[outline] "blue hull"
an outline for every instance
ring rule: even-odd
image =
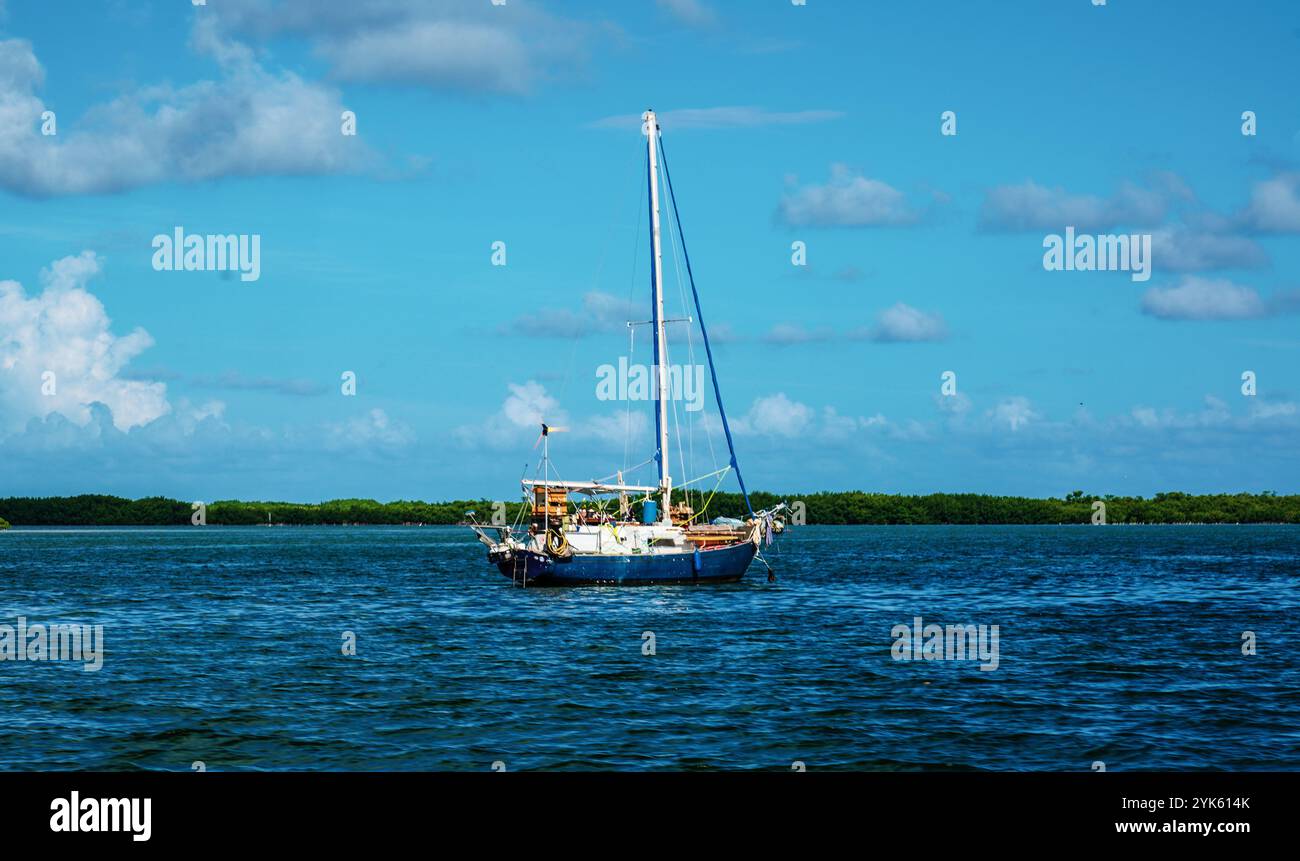
[[[513,558],[496,563],[501,573],[519,585],[539,586],[588,585],[644,585],[734,582],[743,577],[758,549],[751,541],[736,545],[690,553],[662,554],[637,554],[622,556],[575,555],[567,558],[556,558],[531,552],[518,554]]]

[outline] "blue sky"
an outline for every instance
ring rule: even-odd
[[[626,404],[596,398],[597,369],[630,354],[625,320],[648,318],[641,110],[657,108],[742,465],[751,489],[1060,494],[1300,490],[1300,250],[1300,7],[1288,2],[934,3],[787,2],[389,2],[320,5],[294,0],[71,4],[0,1],[0,495],[103,492],[193,499],[514,496],[542,416],[571,430],[552,439],[555,463],[568,478],[600,477],[651,456],[647,403]],[[1087,234],[1150,234],[1154,248],[1149,282],[1123,272],[1045,271],[1042,241],[1070,227]],[[154,270],[152,238],[180,226],[190,233],[260,235],[261,276]],[[697,444],[688,474],[709,471],[721,438],[713,421],[692,414]],[[357,135],[339,133],[343,110],[356,113]],[[957,135],[940,134],[943,111],[955,112]],[[792,265],[792,242],[806,243],[807,266]],[[341,393],[342,372],[356,373],[356,396]],[[943,372],[956,374],[957,394],[940,394]],[[507,265],[491,265],[496,241],[506,243]],[[42,112],[54,111],[56,134],[42,135]],[[1242,135],[1243,111],[1255,112],[1256,134]],[[1242,394],[1244,371],[1255,372],[1256,395]],[[629,359],[649,363],[643,336]]]

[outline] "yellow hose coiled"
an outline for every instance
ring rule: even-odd
[[[546,546],[546,550],[550,555],[559,557],[568,555],[569,551],[569,544],[565,535],[559,531],[551,531],[547,533]]]

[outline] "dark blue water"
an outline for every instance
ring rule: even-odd
[[[198,759],[210,770],[488,770],[499,760],[508,769],[787,769],[910,769],[1087,770],[1098,759],[1109,769],[1300,769],[1300,527],[1073,527],[803,527],[790,530],[770,557],[780,578],[771,586],[757,563],[743,584],[701,587],[516,589],[492,569],[467,531],[451,528],[187,528],[144,530],[15,530],[0,534],[0,624],[76,622],[105,625],[103,669],[84,673],[81,662],[0,662],[0,769],[187,769]],[[889,629],[919,616],[929,623],[999,625],[999,667],[987,673],[974,661],[895,661]],[[341,654],[344,631],[356,633],[357,656]],[[1242,655],[1243,631],[1256,633],[1257,655]],[[656,655],[642,654],[645,631],[654,632]]]

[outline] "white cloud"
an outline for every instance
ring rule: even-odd
[[[732,429],[737,435],[760,440],[796,440],[824,443],[829,446],[849,445],[880,437],[909,442],[930,438],[930,430],[916,419],[898,423],[879,413],[869,416],[842,415],[834,406],[824,406],[819,410],[789,398],[783,391],[773,395],[760,397],[754,400],[748,412],[732,421]]]
[[[575,446],[583,454],[589,454],[591,450],[623,452],[629,442],[639,447],[650,440],[649,403],[622,403],[611,413],[572,419],[559,402],[538,381],[530,380],[521,384],[507,384],[508,393],[500,408],[483,422],[457,427],[455,437],[464,448],[520,452],[536,442],[543,421],[563,435],[552,440],[553,447]]]
[[[329,60],[336,75],[345,80],[364,82],[391,81],[432,87],[451,86],[517,92],[527,91],[530,82],[528,46],[518,35],[496,27],[449,21],[423,21],[406,28],[395,28],[374,32],[363,32],[344,38],[329,40],[319,51]]]
[[[987,192],[979,217],[979,226],[986,230],[1027,231],[1060,231],[1070,225],[1081,231],[1102,231],[1118,226],[1155,226],[1163,221],[1172,201],[1184,199],[1186,194],[1166,179],[1158,183],[1159,188],[1145,188],[1126,182],[1110,197],[1070,193],[1061,187],[1049,188],[1029,180],[1019,185],[994,187]]]
[[[1142,311],[1149,315],[1168,320],[1229,320],[1259,318],[1269,314],[1269,308],[1254,289],[1235,284],[1225,279],[1209,279],[1194,276],[1185,278],[1179,286],[1164,288],[1149,288],[1142,298]]]
[[[882,181],[858,175],[842,163],[831,167],[831,179],[824,185],[810,185],[795,189],[783,197],[778,207],[778,216],[788,226],[801,226],[857,227],[901,225],[916,223],[922,215],[907,202],[903,193]]]
[[[1024,396],[1014,396],[1003,399],[987,414],[992,420],[996,427],[1005,426],[1014,432],[1034,421],[1041,419],[1041,415],[1033,409],[1030,401]]]
[[[1146,228],[1151,231],[1154,265],[1167,271],[1190,272],[1240,268],[1261,268],[1269,264],[1266,250],[1256,241],[1239,233],[1244,229],[1263,233],[1300,232],[1300,174],[1283,174],[1254,186],[1250,207],[1232,218],[1196,206],[1196,196],[1182,178],[1168,171],[1151,174],[1144,185],[1126,181],[1110,196],[1071,193],[1060,187],[1049,188],[1031,181],[988,189],[978,219],[979,228],[988,231],[1035,231],[1060,232],[1072,225],[1079,233]],[[1171,213],[1177,215],[1181,223],[1162,224]]]
[[[463,426],[456,429],[455,436],[464,446],[504,449],[515,449],[532,442],[543,422],[561,427],[567,423],[567,416],[556,399],[550,395],[540,383],[531,380],[522,384],[508,383],[509,393],[498,411],[481,424]]]
[[[824,342],[846,337],[850,340],[870,340],[883,343],[924,342],[944,341],[949,336],[947,326],[940,314],[921,311],[901,302],[878,313],[876,324],[870,327],[861,327],[841,334],[828,327],[809,329],[796,323],[777,323],[760,339],[765,343],[777,346],[788,346]]]
[[[3,440],[6,457],[0,459],[0,486],[33,495],[108,492],[137,496],[161,494],[186,499],[242,498],[319,499],[332,495],[379,496],[373,485],[377,474],[406,477],[437,456],[437,452],[416,452],[408,427],[373,410],[338,423],[305,425],[274,430],[226,419],[222,402],[212,401],[196,405],[181,399],[169,414],[127,432],[115,427],[111,410],[101,402],[89,406],[89,421],[79,425],[58,412],[30,421],[22,431]],[[387,463],[406,457],[400,468],[387,467],[377,473],[373,461],[381,456]],[[408,480],[406,495],[414,490]]]
[[[1262,246],[1250,238],[1210,232],[1195,231],[1180,227],[1167,227],[1152,231],[1152,258],[1161,269],[1179,272],[1240,268],[1259,268],[1267,265],[1268,257]]]
[[[941,341],[947,338],[948,332],[946,324],[940,315],[924,312],[899,301],[878,315],[876,327],[854,333],[854,337],[865,338],[884,343]]]
[[[813,408],[789,398],[782,392],[774,395],[759,398],[754,401],[748,413],[736,420],[733,424],[737,433],[761,436],[771,436],[787,438],[796,437],[808,430],[814,416]]]
[[[1208,394],[1204,399],[1204,409],[1196,412],[1181,412],[1172,408],[1157,409],[1149,406],[1135,406],[1130,412],[1131,421],[1139,428],[1146,430],[1183,430],[1212,428],[1224,426],[1237,422],[1271,418],[1277,415],[1291,415],[1284,411],[1262,415],[1254,412],[1246,419],[1235,419],[1224,401]],[[1121,427],[1125,422],[1121,419],[1119,423]]]
[[[937,394],[933,396],[940,411],[959,421],[971,410],[972,400],[963,392],[958,391],[950,395]]]
[[[532,380],[522,385],[510,384],[509,388],[511,393],[503,405],[502,414],[510,426],[521,428],[534,428],[545,422],[557,424],[565,420],[564,414],[559,408],[558,401],[548,394],[543,386]]]
[[[879,414],[870,418],[865,418],[841,415],[834,407],[828,405],[823,407],[820,418],[823,435],[829,439],[846,441],[851,440],[862,428],[885,424],[886,420]]]
[[[1251,229],[1264,233],[1300,233],[1300,173],[1281,173],[1281,174],[1253,185],[1249,204],[1240,219]]]
[[[195,406],[187,399],[182,398],[176,409],[172,413],[182,434],[189,436],[194,434],[198,426],[206,420],[211,419],[215,424],[226,427],[222,422],[225,414],[226,404],[218,400],[211,400]]]
[[[582,63],[590,27],[549,14],[531,0],[512,0],[506,5],[448,0],[385,0],[379,3],[320,3],[313,0],[224,0],[207,6],[207,17],[225,33],[261,41],[285,37],[305,37],[315,53],[330,64],[332,75],[340,80],[390,83],[430,88],[519,94],[531,91],[540,79],[575,68]]]
[[[326,426],[326,449],[337,449],[361,448],[371,451],[384,448],[403,447],[415,441],[414,431],[406,424],[391,420],[384,410],[375,408],[341,422],[331,423]]]
[[[84,288],[87,282],[101,271],[101,260],[91,251],[58,260],[42,273],[43,292],[30,298],[17,281],[0,281],[0,423],[0,430],[14,432],[30,421],[57,412],[84,426],[91,421],[91,403],[102,403],[111,410],[113,423],[120,431],[145,425],[170,411],[164,383],[123,378],[123,371],[129,362],[153,344],[153,339],[140,327],[125,336],[114,335],[102,302]],[[45,376],[52,371],[53,394]]]
[[[159,86],[128,92],[109,102],[92,107],[80,118],[58,113],[58,135],[40,134],[41,114],[47,107],[37,95],[45,76],[29,42],[15,39],[0,42],[0,188],[33,197],[109,193],[162,182],[197,182],[228,176],[291,175],[331,173],[352,169],[365,157],[364,145],[340,133],[341,104],[338,92],[303,80],[293,73],[270,73],[257,64],[246,47],[219,39],[208,27],[196,27],[192,46],[215,57],[223,68],[223,77],[182,87]]]
[[[1290,417],[1300,414],[1300,406],[1292,402],[1271,402],[1257,399],[1251,405],[1250,416],[1254,419],[1265,420],[1280,417]]]

